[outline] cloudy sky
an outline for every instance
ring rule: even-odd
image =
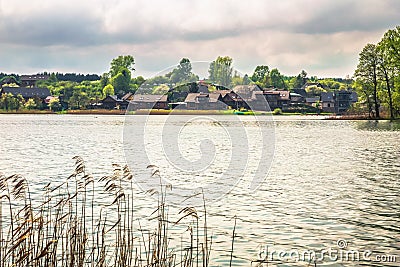
[[[89,73],[101,73],[108,71],[110,61],[118,55],[130,54],[135,57],[137,71],[133,74],[148,77],[170,66],[178,63],[181,58],[187,57],[193,61],[212,61],[218,56],[231,56],[234,60],[235,68],[243,73],[252,73],[256,65],[265,64],[271,67],[276,67],[283,73],[289,75],[298,74],[303,68],[311,75],[322,77],[342,77],[352,75],[358,59],[358,54],[367,42],[378,42],[386,30],[400,24],[400,0],[219,0],[68,0],[0,0],[0,72],[25,74],[46,71]]]

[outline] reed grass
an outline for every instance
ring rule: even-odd
[[[205,202],[203,196],[203,210],[199,211],[192,207],[183,207],[176,215],[176,219],[171,218],[166,200],[167,193],[172,189],[171,185],[163,184],[156,166],[148,166],[151,178],[155,179],[159,178],[159,186],[145,193],[149,196],[156,196],[154,211],[150,214],[145,227],[134,218],[137,201],[134,186],[133,175],[127,166],[113,165],[113,171],[111,175],[96,179],[86,170],[85,160],[76,155],[74,171],[67,179],[58,185],[47,184],[43,189],[42,199],[37,205],[32,199],[28,181],[20,175],[7,176],[0,174],[0,267],[17,266],[59,266],[63,267],[84,266],[100,267],[107,266],[123,267],[121,266],[177,266],[188,267],[209,266],[212,241],[207,232],[207,215]],[[112,196],[113,201],[100,206],[98,189],[105,195]],[[187,231],[181,231],[179,237],[172,229],[177,226]]]

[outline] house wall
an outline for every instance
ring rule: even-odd
[[[331,113],[335,112],[335,104],[332,102],[322,102],[321,105],[323,111],[326,112],[333,112]]]

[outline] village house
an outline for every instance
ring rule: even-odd
[[[261,92],[263,91],[261,87],[255,84],[251,84],[253,85],[237,85],[231,90],[233,91],[237,94],[243,99],[250,100],[253,96],[253,92],[261,91]]]
[[[320,101],[320,97],[309,97],[305,98],[305,104],[309,106],[316,107],[317,107]]]
[[[287,108],[289,106],[290,102],[290,93],[289,91],[279,90],[273,90],[269,91],[264,91],[263,94],[267,101],[269,105],[271,110],[273,110],[277,108],[279,108],[283,110]]]
[[[260,111],[273,110],[279,108],[284,110],[289,106],[290,102],[290,92],[283,90],[277,90],[274,88],[262,89],[257,85],[238,85],[231,90],[238,95],[232,99],[224,99],[225,103],[235,108],[235,106],[242,107],[247,109],[260,110]]]
[[[322,92],[321,95],[321,109],[325,112],[330,112],[338,114],[341,114],[345,112],[350,108],[352,104],[358,101],[358,97],[356,93],[351,91],[341,90],[336,90],[338,91],[330,92]]]
[[[101,101],[101,106],[98,106],[105,109],[127,109],[129,102],[125,100],[121,99],[119,99],[117,95],[109,95],[102,100]]]
[[[218,91],[214,92],[208,93],[189,93],[186,98],[185,100],[186,106],[187,109],[196,110],[219,110],[226,109],[226,106],[223,102],[223,98],[220,92]]]
[[[231,90],[223,96],[221,94],[222,98],[222,102],[224,103],[232,109],[243,109],[241,108],[249,109],[249,107],[245,100],[242,97],[232,90]]]
[[[329,112],[333,113],[336,111],[335,104],[335,97],[333,92],[322,92],[321,95],[320,102],[321,108],[323,112]]]
[[[168,102],[167,95],[150,95],[136,94],[132,94],[128,96],[125,95],[124,101],[129,101],[130,105],[131,105],[133,110],[144,109],[168,109]]]
[[[296,93],[290,93],[290,99],[291,103],[297,104],[301,103],[305,103],[306,97],[303,96],[303,95]]]
[[[28,87],[32,87],[36,86],[36,82],[39,81],[43,80],[47,80],[51,77],[48,75],[42,75],[36,74],[38,75],[22,75],[20,76],[21,86]]]
[[[1,91],[1,95],[4,94],[10,93],[14,96],[16,96],[21,95],[25,100],[26,101],[30,98],[37,98],[44,102],[44,101],[47,97],[51,96],[49,89],[45,88],[41,88],[13,87],[2,87]]]

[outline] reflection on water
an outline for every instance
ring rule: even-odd
[[[399,131],[400,129],[400,121],[391,121],[388,120],[384,121],[356,121],[355,124],[356,128],[360,130],[379,131]]]
[[[254,193],[249,193],[240,184],[221,200],[209,206],[209,223],[213,237],[213,265],[229,266],[230,246],[234,215],[238,217],[234,250],[235,266],[250,266],[250,259],[256,259],[260,249],[266,245],[272,250],[310,250],[337,249],[338,239],[346,240],[349,249],[362,251],[370,250],[375,254],[388,254],[397,255],[397,264],[377,262],[333,262],[326,259],[317,266],[398,266],[400,259],[400,123],[390,122],[305,120],[300,118],[277,117],[275,130],[276,148],[273,165],[267,178]],[[97,177],[111,173],[113,163],[124,163],[122,136],[124,117],[116,116],[84,116],[8,115],[0,117],[0,171],[7,174],[20,173],[32,181],[36,197],[40,198],[40,191],[49,180],[58,181],[65,179],[73,170],[72,156],[79,155],[87,160],[89,170]],[[137,218],[145,217],[154,203],[145,198],[139,198]],[[277,266],[308,266],[305,262],[278,263]],[[212,132],[214,125],[201,125],[201,129]],[[253,126],[249,122],[247,126],[250,132]],[[182,141],[188,147],[191,143]],[[167,176],[169,170],[162,170]],[[224,168],[221,161],[220,170]]]

